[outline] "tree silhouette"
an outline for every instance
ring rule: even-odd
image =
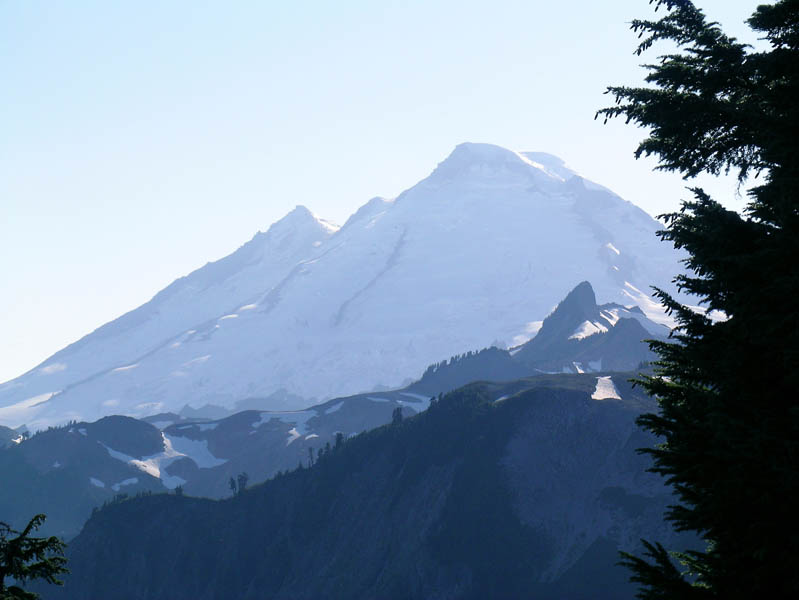
[[[238,493],[241,494],[246,488],[249,478],[248,474],[245,472],[243,472],[238,475],[237,479],[238,485]]]
[[[0,600],[33,600],[40,598],[38,594],[26,591],[16,585],[6,586],[5,578],[11,578],[21,584],[37,579],[42,579],[51,584],[62,585],[61,581],[57,579],[58,575],[68,572],[65,567],[66,561],[63,555],[65,544],[56,537],[41,538],[31,537],[31,533],[39,528],[46,518],[42,513],[32,518],[22,532],[16,531],[4,522],[0,522]]]
[[[644,559],[627,553],[623,562],[633,570],[633,580],[643,584],[640,598],[799,598],[799,515],[793,503],[799,495],[799,354],[795,340],[799,327],[797,259],[799,252],[799,0],[786,0],[759,6],[747,22],[768,45],[759,52],[725,34],[688,0],[655,0],[656,7],[666,7],[666,15],[657,21],[634,20],[631,27],[643,38],[636,52],[640,54],[662,39],[678,49],[648,66],[647,88],[609,87],[617,105],[599,111],[606,119],[620,115],[650,131],[635,153],[659,157],[658,169],[680,172],[686,179],[704,173],[737,172],[740,182],[753,173],[763,177],[748,193],[750,201],[742,215],[726,209],[696,186],[679,213],[664,215],[668,226],[659,236],[688,252],[688,274],[675,278],[680,290],[698,297],[698,303],[723,315],[718,321],[681,304],[660,289],[655,292],[679,323],[671,341],[649,344],[659,355],[654,376],[643,376],[642,385],[658,399],[659,413],[640,416],[639,424],[661,437],[663,444],[643,450],[655,460],[652,470],[665,476],[680,500],[666,515],[677,531],[694,531],[707,541],[707,550],[676,555],[691,575],[685,578],[661,544],[647,542]]]

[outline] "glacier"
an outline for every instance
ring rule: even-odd
[[[69,345],[27,373],[0,386],[0,424],[38,428],[73,420],[95,420],[108,414],[142,416],[211,404],[229,408],[246,399],[271,398],[270,410],[296,410],[333,397],[398,386],[421,375],[427,365],[462,351],[495,345],[514,346],[535,335],[535,327],[579,281],[590,281],[601,301],[638,305],[654,322],[669,323],[662,309],[646,292],[653,284],[674,293],[673,276],[681,270],[681,253],[655,236],[663,224],[601,185],[584,179],[555,156],[540,152],[517,152],[489,144],[463,143],[426,178],[393,199],[371,198],[339,228],[300,206],[228,256],[181,277],[144,304]]]

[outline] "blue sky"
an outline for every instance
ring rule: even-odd
[[[425,177],[460,141],[490,142],[518,150],[548,151],[561,157],[573,168],[654,214],[677,209],[685,184],[674,174],[652,174],[653,161],[633,160],[632,153],[643,132],[618,122],[603,126],[592,115],[611,100],[602,93],[607,84],[639,84],[644,74],[637,64],[656,59],[632,55],[636,39],[626,24],[633,18],[654,15],[646,0],[618,0],[610,3],[513,1],[339,2],[117,2],[5,0],[0,2],[0,264],[2,274],[0,382],[19,375],[65,345],[145,301],[177,277],[229,253],[300,203],[339,224],[371,196],[393,196]],[[755,42],[743,22],[756,4],[715,0],[698,3],[730,33]],[[730,180],[701,182],[728,206],[739,209],[744,205]]]

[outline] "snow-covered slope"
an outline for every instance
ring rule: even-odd
[[[376,198],[364,205],[339,230],[300,207],[231,255],[174,282],[148,303],[93,332],[24,375],[0,387],[0,424],[40,426],[69,419],[88,420],[115,413],[142,415],[210,403],[229,407],[241,400],[286,390],[305,399],[294,406],[384,386],[396,386],[419,375],[427,365],[468,348],[481,348],[496,342],[515,346],[532,336],[540,322],[578,281],[591,280],[598,298],[627,305],[636,301],[651,319],[664,317],[644,293],[652,283],[668,289],[681,257],[654,235],[661,226],[645,212],[606,189],[573,173],[558,158],[542,153],[517,153],[490,144],[461,144],[428,177],[392,201]]]

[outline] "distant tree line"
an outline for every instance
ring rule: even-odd
[[[434,374],[441,369],[461,363],[471,358],[476,357],[482,353],[490,350],[495,347],[487,347],[477,351],[468,351],[464,353],[454,355],[448,359],[443,360],[429,365],[422,375],[423,378]]]

